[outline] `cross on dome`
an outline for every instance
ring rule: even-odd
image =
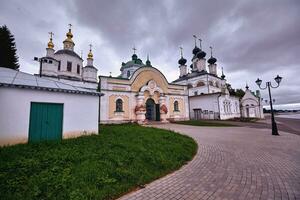
[[[51,41],[54,34],[53,32],[49,32],[50,38]]]
[[[54,45],[52,41],[52,38],[54,34],[53,32],[49,32],[50,37],[49,40],[48,44],[48,48],[53,49],[54,47]]]
[[[198,40],[199,40],[200,49],[202,49],[202,39],[199,38]]]
[[[183,47],[178,47],[180,48],[180,53],[182,59],[183,56]]]
[[[195,48],[197,45],[197,36],[195,35],[193,35],[195,44]]]
[[[92,44],[89,44],[90,49],[88,55],[88,57],[89,59],[93,59],[92,48]]]
[[[132,49],[133,49],[134,54],[135,54],[137,49],[135,48],[135,44]]]

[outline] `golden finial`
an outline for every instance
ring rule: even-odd
[[[52,41],[53,34],[54,36],[53,32],[49,32],[50,38],[49,42],[48,43],[48,48],[49,48],[53,49],[54,47],[54,45]]]
[[[73,35],[71,31],[72,24],[69,24],[69,30],[66,35],[68,39],[72,39]]]
[[[88,45],[90,46],[90,51],[89,49],[88,57],[89,59],[93,59],[92,48],[92,44]]]

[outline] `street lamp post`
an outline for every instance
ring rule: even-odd
[[[39,62],[40,66],[39,67],[39,75],[41,78],[42,74],[42,65],[43,59],[42,58],[34,57],[34,61],[35,61]]]
[[[279,135],[276,122],[275,121],[273,107],[271,92],[271,89],[269,88],[275,88],[279,87],[280,83],[282,79],[283,78],[278,75],[274,78],[275,82],[276,80],[277,86],[272,86],[272,85],[271,81],[266,82],[266,85],[263,89],[261,86],[262,82],[263,81],[258,78],[255,82],[256,82],[256,83],[259,87],[259,88],[263,90],[268,88],[269,97],[269,101],[271,110],[272,129],[272,135]]]

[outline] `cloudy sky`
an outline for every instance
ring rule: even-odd
[[[300,0],[212,0],[208,1],[190,0],[113,0],[106,1],[86,0],[69,1],[65,0],[37,1],[29,0],[0,0],[0,25],[6,24],[15,36],[21,70],[31,73],[38,73],[38,63],[33,62],[33,56],[44,56],[50,30],[54,33],[55,50],[61,49],[69,23],[73,24],[72,31],[74,35],[75,51],[80,55],[82,50],[84,59],[88,53],[89,43],[93,44],[94,62],[101,75],[119,75],[121,63],[131,59],[133,44],[137,49],[137,54],[143,61],[149,53],[152,65],[162,71],[170,82],[176,79],[179,74],[177,62],[180,56],[179,46],[184,47],[184,56],[190,65],[194,43],[192,35],[196,35],[203,40],[202,47],[209,55],[209,46],[213,46],[214,50],[213,54],[218,60],[219,75],[222,67],[229,83],[235,88],[244,88],[247,81],[252,90],[258,89],[254,82],[258,77],[265,81],[272,80],[278,74],[283,77],[282,85],[272,93],[276,103],[293,103],[300,102]],[[267,97],[266,91],[262,91],[262,96]]]

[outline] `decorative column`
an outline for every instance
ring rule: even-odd
[[[137,97],[137,104],[135,108],[136,119],[138,124],[143,124],[145,121],[146,108],[144,104],[144,97],[145,99],[143,92],[140,92]]]
[[[166,104],[166,98],[162,93],[159,99],[160,109],[160,116],[161,122],[165,122],[164,123],[168,122],[167,119],[167,114],[168,110]]]

